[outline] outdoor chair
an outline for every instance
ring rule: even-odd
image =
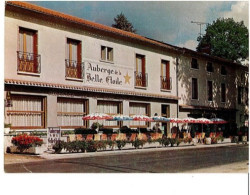
[[[100,141],[101,140],[100,136],[101,138],[100,134],[94,134],[94,141]]]
[[[111,136],[111,140],[114,141],[115,141],[118,135],[116,134],[112,134]]]
[[[156,140],[156,133],[150,133],[151,139],[152,140]]]
[[[116,139],[117,140],[127,140],[126,135],[125,133],[121,133],[119,134],[118,135]]]
[[[137,136],[137,134],[136,133],[132,133],[130,137],[129,141],[135,141],[135,140]]]
[[[163,136],[163,134],[162,133],[158,133],[157,138],[157,139],[161,139]]]
[[[101,136],[101,140],[105,140],[106,142],[107,138],[107,134],[102,134]]]
[[[79,141],[83,141],[84,139],[82,135],[83,134],[76,134],[76,140]]]
[[[138,139],[147,141],[147,139],[148,139],[146,134],[145,133],[142,133],[138,134]]]
[[[167,135],[167,138],[171,138],[172,136],[171,132],[170,134],[169,132]]]
[[[69,136],[68,134],[67,141],[67,142],[71,142],[76,140],[76,138],[75,134],[70,134]]]
[[[173,133],[172,136],[173,139],[177,138],[176,137],[176,133]]]
[[[211,132],[209,136],[210,138],[214,138],[215,137],[215,133]]]
[[[188,138],[191,138],[191,134],[189,132],[187,135]]]
[[[87,141],[93,140],[93,134],[88,134],[86,138]]]

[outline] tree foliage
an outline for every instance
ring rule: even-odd
[[[242,60],[248,59],[248,51],[249,53],[248,43],[249,35],[247,27],[244,25],[243,21],[239,22],[235,22],[232,18],[225,19],[223,18],[219,18],[210,25],[207,26],[205,35],[196,39],[199,43],[196,49],[200,52],[208,53],[212,55],[228,59],[238,63]]]
[[[116,28],[130,32],[135,33],[136,31],[136,29],[134,29],[133,25],[129,22],[123,13],[121,13],[117,15],[114,19],[115,24],[112,24],[112,27]]]

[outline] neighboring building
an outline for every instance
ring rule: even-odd
[[[93,121],[83,121],[82,116],[89,113],[100,112],[111,114],[121,113],[126,115],[141,114],[152,116],[156,113],[168,117],[175,117],[198,116],[211,117],[215,115],[234,122],[239,120],[240,113],[248,116],[248,107],[236,104],[237,94],[236,76],[242,71],[249,72],[247,68],[220,58],[212,57],[189,50],[173,46],[132,33],[109,27],[23,2],[7,2],[5,16],[5,100],[12,100],[12,107],[6,103],[5,114],[5,123],[12,123],[12,129],[21,130],[32,129],[44,129],[48,127],[59,126],[63,129],[73,129],[77,127],[89,127]],[[124,124],[131,127],[152,128],[153,124],[142,122],[125,122],[103,121],[105,126],[111,128],[118,128]],[[248,79],[243,85],[245,92],[248,88]],[[169,123],[165,123],[164,128],[170,131]],[[247,108],[246,112],[236,111]],[[225,70],[228,75],[223,75]]]

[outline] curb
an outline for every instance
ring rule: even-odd
[[[110,150],[102,151],[87,153],[68,153],[54,154],[46,153],[39,155],[40,157],[45,159],[46,160],[57,160],[61,159],[78,158],[83,158],[101,156],[107,156],[118,155],[125,154],[123,155],[134,153],[143,153],[161,151],[167,151],[180,150],[184,150],[210,148],[220,147],[237,146],[243,146],[248,145],[248,143],[246,144],[226,143],[220,143],[222,144],[206,145],[187,146],[169,147],[160,147],[137,149],[132,149],[116,150],[112,151]]]

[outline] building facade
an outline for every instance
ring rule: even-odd
[[[248,115],[248,68],[222,59],[208,56],[186,49],[173,46],[134,34],[88,21],[27,3],[19,2],[7,2],[5,16],[5,67],[4,71],[5,79],[5,123],[12,123],[12,129],[19,130],[42,130],[48,127],[58,126],[64,129],[73,129],[77,127],[90,127],[93,121],[82,121],[82,115],[98,112],[110,114],[121,114],[128,115],[141,114],[149,116],[158,115],[183,118],[188,116],[199,117],[221,117],[230,121],[237,122]],[[134,128],[152,128],[153,123],[139,122],[125,122],[103,121],[104,126],[108,128],[118,128],[124,125]],[[238,99],[241,95],[241,90],[245,93],[242,103],[237,104]],[[162,124],[165,131],[170,131],[170,127],[168,123]],[[7,104],[10,99],[12,104]],[[244,81],[240,78],[244,76]],[[243,89],[238,90],[239,86]]]

